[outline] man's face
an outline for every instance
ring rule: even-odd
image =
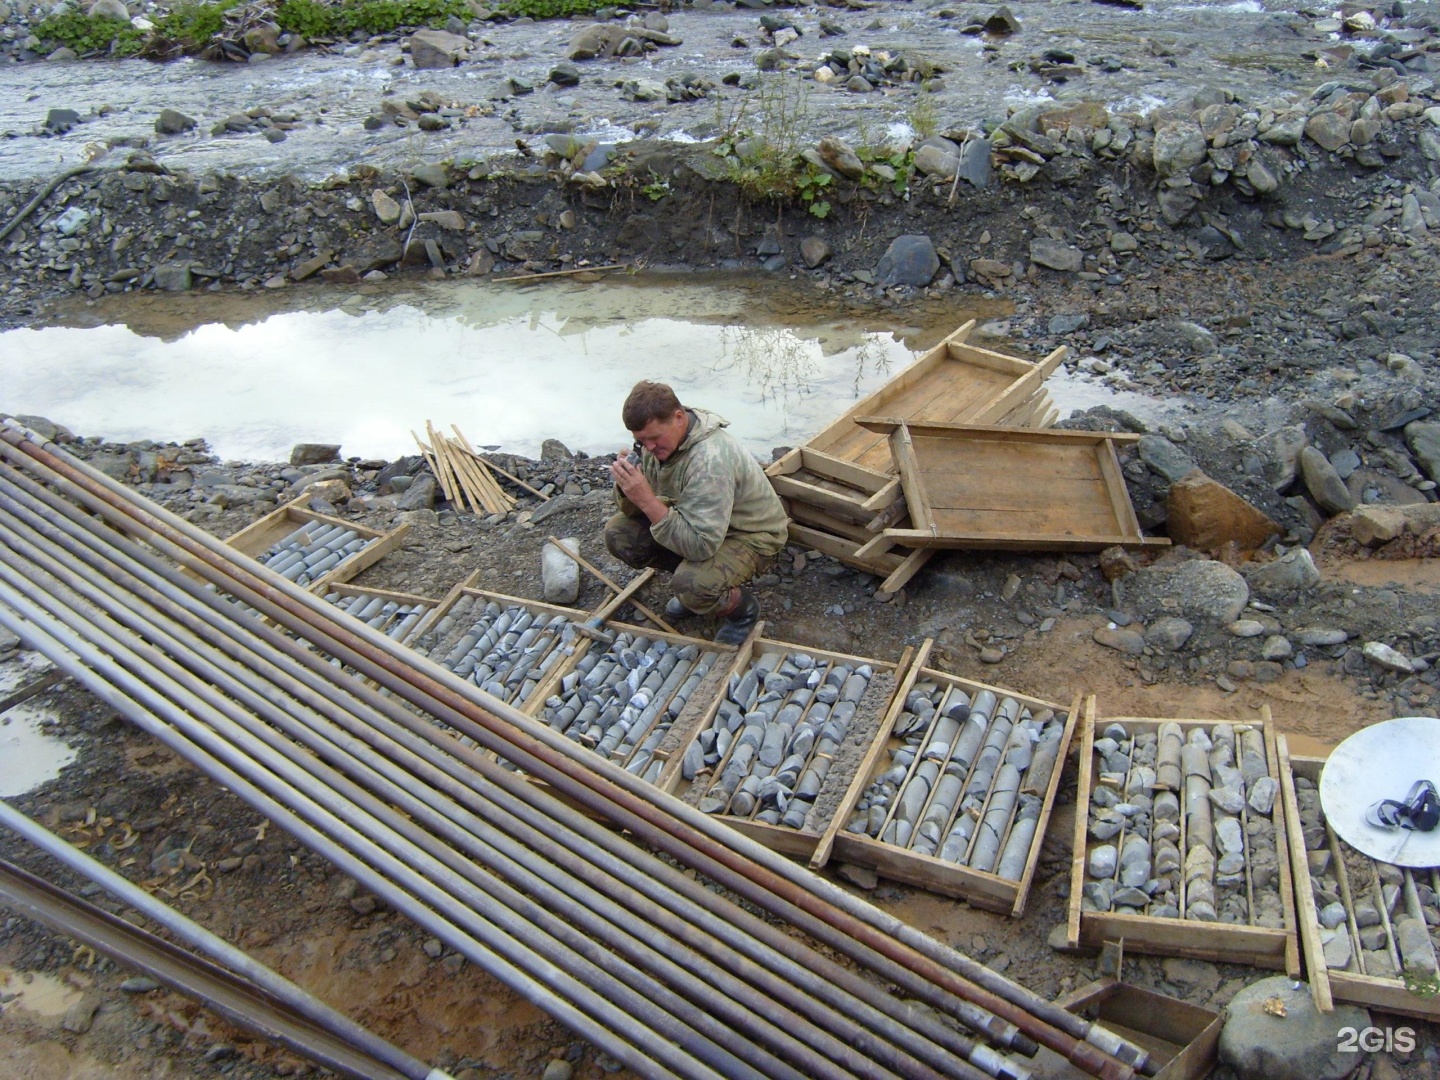
[[[684,409],[680,408],[667,418],[650,421],[644,428],[632,432],[635,441],[662,463],[670,458],[684,439],[688,428],[688,415]]]

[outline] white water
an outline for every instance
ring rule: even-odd
[[[118,324],[91,328],[16,329],[0,335],[1,409],[46,417],[77,432],[117,441],[208,439],[216,453],[228,459],[285,460],[296,441],[340,442],[343,455],[389,458],[416,452],[411,433],[432,419],[441,430],[457,424],[472,442],[534,457],[545,437],[558,438],[574,451],[613,452],[630,442],[618,415],[627,390],[642,377],[671,382],[683,401],[719,412],[751,450],[768,460],[772,447],[803,441],[912,361],[916,354],[893,336],[833,320],[796,326],[761,326],[760,299],[753,288],[690,282],[659,286],[553,284],[522,289],[481,285],[417,292],[408,301],[380,310],[362,296],[350,296],[337,310],[280,313],[246,324],[207,323],[167,342]]]

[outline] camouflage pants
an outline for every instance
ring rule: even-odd
[[[732,588],[742,584],[761,572],[770,560],[739,540],[727,537],[710,559],[696,562],[685,560],[653,539],[647,519],[617,513],[607,521],[604,531],[605,547],[614,557],[635,568],[653,567],[673,574],[672,587],[675,595],[686,608],[699,615],[713,614],[723,606]]]

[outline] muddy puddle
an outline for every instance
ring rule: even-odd
[[[8,798],[24,794],[59,775],[61,769],[75,759],[76,751],[47,730],[58,720],[53,711],[35,701],[20,704],[0,714],[0,797]],[[50,669],[49,663],[36,654],[26,652],[0,665],[0,698],[34,681]]]
[[[1002,302],[971,301],[931,313],[917,325],[887,327],[826,313],[755,279],[693,279],[539,284],[524,287],[455,283],[403,290],[310,293],[313,307],[266,310],[265,297],[145,299],[101,309],[100,325],[23,328],[0,334],[0,373],[6,385],[5,409],[45,417],[79,432],[117,441],[205,439],[225,459],[284,460],[296,441],[340,442],[344,455],[388,459],[415,452],[412,430],[457,424],[475,444],[535,457],[546,437],[590,453],[613,452],[624,438],[617,414],[627,388],[644,377],[669,380],[683,399],[725,415],[751,450],[768,461],[773,447],[802,442],[914,361],[918,353],[965,321],[1008,313]],[[1077,375],[1054,378],[1052,393],[1063,413],[1104,401],[1145,413],[1146,399],[1114,393]]]

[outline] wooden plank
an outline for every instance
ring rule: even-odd
[[[791,502],[790,507],[790,517],[794,521],[854,542],[858,545],[867,542],[875,535],[862,525],[801,502]]]
[[[951,358],[1017,377],[1022,377],[1034,369],[1035,364],[1025,359],[987,349],[965,342],[955,342],[948,347]]]
[[[928,660],[934,645],[934,638],[925,638],[897,686],[885,715],[870,746],[813,854],[809,864],[812,869],[819,869],[828,861],[837,835],[843,830],[865,788],[869,783],[899,715],[920,671]]]
[[[1289,840],[1283,801],[1277,800],[1283,804],[1277,806],[1272,804],[1271,819],[1275,829],[1279,884],[1283,923],[1288,927],[1297,927],[1297,914],[1289,854]],[[1263,736],[1268,759],[1276,763],[1276,772],[1282,771],[1277,742],[1277,735],[1269,705],[1262,705]],[[1293,979],[1299,979],[1302,973],[1300,960],[1298,934],[1287,938],[1286,957],[1286,972]]]
[[[767,476],[789,475],[797,471],[801,468],[802,457],[800,448],[793,448],[785,453],[781,458],[767,466],[765,470]]]
[[[893,572],[904,561],[901,557],[893,555],[883,555],[874,560],[858,561],[853,554],[859,545],[851,541],[791,522],[789,529],[790,539],[795,543],[820,551],[878,576],[884,576]]]
[[[897,527],[908,515],[908,509],[902,499],[896,501],[865,524],[864,528],[867,533],[882,532],[885,528]]]
[[[1097,462],[1105,481],[1112,509],[1120,531],[1138,536],[1143,533],[1128,493],[1128,488],[1123,477],[1113,442],[1108,442],[1096,448]]]
[[[901,420],[889,415],[868,414],[855,417],[855,423],[869,430],[888,435],[902,421],[908,426],[913,437],[927,436],[953,436],[1027,443],[1086,443],[1138,441],[1142,436],[1132,433],[1099,432],[1049,429],[1045,430],[978,424]]]
[[[1318,1011],[1326,1013],[1333,1012],[1334,1004],[1321,942],[1316,911],[1311,896],[1308,867],[1303,870],[1298,865],[1294,867],[1295,880],[1306,889],[1305,902],[1298,905],[1297,918],[1312,998]],[[1293,857],[1305,858],[1305,848],[1293,778],[1293,769],[1287,740],[1283,734],[1277,738],[1277,753],[1280,775],[1282,800],[1286,807],[1286,828]]]
[[[398,591],[365,586],[359,586],[348,583],[334,583],[327,592],[336,592],[345,597],[363,596],[377,598],[403,605],[413,605],[420,604],[430,608],[436,606],[440,601],[434,598]]]
[[[473,588],[483,572],[477,568],[450,589],[422,619],[415,629],[414,637],[416,641],[424,634],[450,610],[465,590]]]
[[[770,478],[771,485],[779,495],[834,512],[864,515],[862,500],[845,496],[798,480],[791,476],[775,476]]]
[[[1072,950],[1080,946],[1081,909],[1087,854],[1088,804],[1083,806],[1077,798],[1075,806],[1075,817],[1072,852],[1071,884],[1067,922],[1067,944]],[[1082,726],[1077,791],[1088,793],[1093,787],[1093,752],[1096,704],[1095,695],[1086,698]],[[1057,769],[1061,763],[1057,757]]]
[[[856,549],[853,557],[858,560],[872,560],[890,551],[895,545],[894,541],[883,533],[870,537]]]
[[[843,833],[836,839],[833,857],[872,868],[882,877],[914,885],[938,894],[965,900],[975,907],[1007,915],[1016,903],[1016,884],[996,876],[888,844],[867,836]]]
[[[1081,537],[1067,537],[1048,535],[1037,535],[1021,531],[969,537],[955,536],[936,536],[930,533],[911,529],[886,529],[883,535],[890,536],[899,546],[962,550],[972,549],[1056,551],[1093,550],[1116,545],[1129,547],[1166,546],[1170,542],[1165,538],[1092,535]]]
[[[803,468],[873,495],[886,485],[891,477],[856,465],[850,462],[807,447],[800,447]]]
[[[885,485],[862,503],[862,508],[868,511],[883,511],[896,505],[902,498],[902,492],[899,478],[892,476],[887,481]]]
[[[1042,361],[1018,379],[1010,386],[989,401],[972,418],[977,423],[993,423],[1024,402],[1039,388],[1069,351],[1066,346],[1060,346]]]
[[[905,586],[908,582],[930,559],[934,553],[933,549],[915,549],[905,556],[902,562],[882,583],[876,591],[876,597],[892,596]]]
[[[1068,714],[1047,788],[1043,797],[1040,815],[1036,823],[1031,849],[1018,885],[1016,902],[1011,912],[1012,917],[1020,918],[1024,912],[1033,878],[1037,868],[1041,849],[1074,733],[1077,726],[1082,700],[1082,693],[1077,693]]]
[[[932,532],[934,524],[926,491],[926,485],[919,466],[908,427],[903,422],[890,433],[890,450],[898,470],[911,520],[916,530]]]
[[[308,502],[309,497],[303,495],[278,507],[224,540],[224,542],[231,547],[253,557],[262,553],[275,542],[271,540],[257,546],[257,538],[266,537],[281,524],[294,521],[296,528],[303,522],[296,516],[291,516],[291,511],[302,511],[302,503]]]

